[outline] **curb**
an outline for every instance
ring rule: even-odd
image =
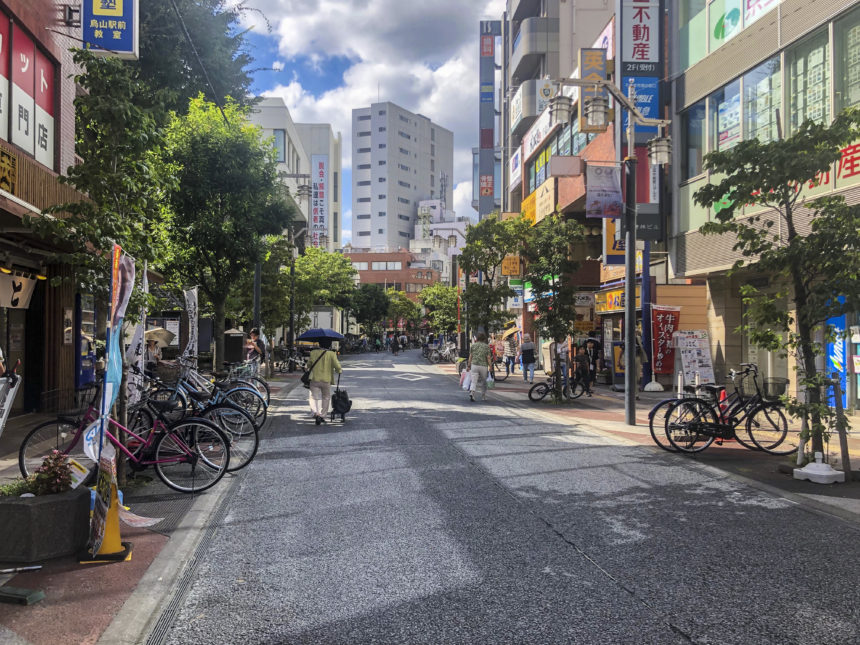
[[[806,494],[799,494],[708,464],[692,460],[682,455],[672,455],[655,446],[649,446],[618,435],[614,431],[594,426],[592,420],[584,419],[576,419],[576,425],[587,431],[612,440],[622,445],[635,446],[651,451],[656,455],[666,456],[685,466],[720,478],[729,479],[785,500],[802,508],[809,512],[841,520],[856,530],[860,530],[860,513],[832,504],[807,497]],[[535,415],[557,423],[564,420],[551,412],[533,407],[523,402],[507,399],[488,389],[488,397],[516,408],[526,410]],[[450,374],[431,364],[424,367],[435,367],[440,375],[453,377],[457,381],[457,374]],[[630,427],[643,427],[640,423]],[[816,494],[810,491],[809,495]]]
[[[224,487],[216,487],[218,491],[216,495],[202,494],[185,515],[162,550],[156,557],[127,600],[97,641],[97,645],[135,645],[147,642],[170,604],[180,584],[187,575],[193,573],[194,556],[209,531],[217,529],[210,522],[243,480],[241,474]],[[298,383],[297,379],[294,384],[286,383],[278,394],[277,402],[273,401],[273,412],[280,414],[285,408],[286,398]],[[266,424],[270,427],[276,414],[268,415]]]

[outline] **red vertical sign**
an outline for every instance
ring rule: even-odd
[[[55,69],[53,63],[43,54],[36,49],[35,56],[35,88],[35,156],[37,161],[52,169],[54,165],[55,131],[54,123],[55,77]]]
[[[8,127],[9,99],[9,78],[10,74],[9,70],[10,46],[10,22],[8,17],[4,13],[0,12],[0,138],[9,141]]]
[[[35,47],[31,38],[19,28],[16,23],[13,27],[12,36],[12,49],[11,74],[12,85],[11,96],[12,100],[11,111],[11,141],[29,153],[34,154],[35,124],[34,81],[35,77]]]
[[[672,343],[673,333],[678,330],[680,314],[680,307],[653,305],[651,307],[653,373],[658,374],[672,374],[674,370],[674,355],[675,349]]]

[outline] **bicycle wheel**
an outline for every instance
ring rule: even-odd
[[[585,386],[581,381],[577,380],[578,381],[570,381],[563,389],[564,394],[568,399],[573,400],[582,396],[585,392]]]
[[[96,464],[85,453],[83,447],[83,441],[78,435],[78,426],[67,420],[56,419],[38,425],[26,435],[19,449],[19,468],[23,477],[29,477],[41,466],[45,458],[50,455],[53,450],[57,450],[81,463],[84,467],[92,470]]]
[[[188,418],[179,421],[157,439],[155,448],[154,465],[159,478],[169,487],[181,492],[200,492],[208,489],[221,479],[229,467],[230,457],[229,441],[223,432],[211,422],[200,418]]]
[[[787,455],[796,452],[800,445],[800,435],[801,427],[800,422],[790,424],[779,404],[762,404],[751,413],[747,421],[747,431],[757,447],[768,453],[778,455]]]
[[[550,392],[550,386],[546,383],[535,383],[530,389],[528,395],[530,400],[535,401],[535,402],[540,401],[547,396]]]
[[[222,400],[228,402],[246,411],[253,419],[258,428],[262,428],[267,416],[267,407],[263,398],[256,390],[248,388],[235,388],[225,393]]]
[[[227,471],[232,472],[238,471],[248,465],[256,455],[259,445],[259,432],[251,416],[243,410],[229,403],[221,403],[206,408],[200,416],[214,423],[224,432],[230,442],[230,464]]]
[[[146,445],[149,435],[153,430],[155,423],[155,418],[152,412],[146,406],[140,406],[129,411],[127,428],[140,437],[139,439],[129,435],[126,446],[133,455],[137,456],[141,449]]]
[[[434,364],[438,364],[442,359],[441,353],[437,350],[432,351],[429,356],[429,361]]]
[[[650,433],[656,445],[665,450],[671,452],[678,452],[678,449],[671,444],[666,433],[666,427],[667,416],[671,408],[677,401],[677,399],[666,399],[655,406],[649,414],[649,427]]]
[[[494,365],[495,380],[502,382],[508,378],[509,374],[505,368],[505,364],[504,360],[497,360]]]
[[[270,388],[265,379],[257,375],[247,377],[247,379],[263,398],[267,406],[270,404]]]
[[[682,452],[689,453],[694,453],[705,449],[713,443],[714,437],[703,433],[695,427],[700,424],[705,423],[717,424],[717,418],[712,408],[705,403],[697,399],[680,399],[667,413],[665,423],[666,436],[673,447]]]
[[[457,363],[457,367],[458,375],[462,374],[465,370],[467,361],[466,360],[462,360]]]

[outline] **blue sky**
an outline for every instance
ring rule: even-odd
[[[249,0],[248,5],[264,13],[272,30],[265,30],[265,22],[255,13],[248,13],[246,26],[254,30],[248,37],[255,68],[275,68],[254,73],[254,93],[283,97],[295,122],[329,123],[343,135],[343,162],[344,241],[351,239],[351,110],[375,102],[378,97],[424,115],[454,132],[454,207],[458,215],[474,216],[471,206],[471,148],[478,143],[478,35],[480,19],[499,19],[505,7],[505,0],[476,0],[469,2],[442,0],[426,3],[389,0]]]

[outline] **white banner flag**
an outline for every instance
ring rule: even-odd
[[[183,357],[196,357],[198,344],[198,287],[191,288],[193,289],[184,290],[189,326],[189,331],[188,342],[183,353]]]

